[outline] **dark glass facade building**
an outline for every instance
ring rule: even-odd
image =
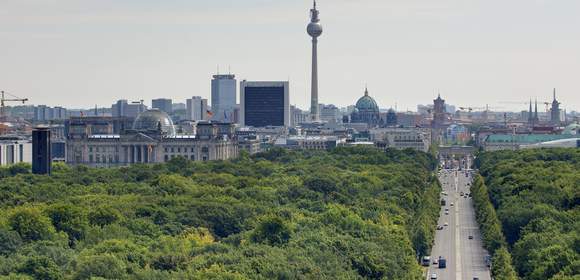
[[[32,172],[35,174],[51,174],[51,165],[52,161],[51,154],[51,131],[47,128],[38,128],[33,130],[32,135]]]
[[[289,119],[290,112],[289,107],[288,86],[288,82],[242,82],[241,91],[241,99],[240,97],[242,112],[242,125],[254,127],[281,126],[289,126]]]

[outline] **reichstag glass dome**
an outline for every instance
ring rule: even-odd
[[[174,136],[176,133],[176,131],[172,121],[168,114],[164,112],[157,109],[153,109],[140,113],[133,123],[133,130],[147,131],[158,130],[160,126],[162,133],[168,136]]]

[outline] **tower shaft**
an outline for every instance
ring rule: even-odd
[[[311,121],[316,122],[320,120],[318,104],[318,76],[317,53],[317,39],[315,36],[312,40],[312,66],[311,89],[311,106],[310,110],[311,114]]]

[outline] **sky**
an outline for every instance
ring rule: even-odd
[[[165,97],[181,103],[192,96],[210,97],[210,78],[217,72],[235,74],[238,80],[290,80],[291,103],[307,110],[310,96],[311,43],[306,31],[312,1],[307,0],[0,0],[0,89],[30,99],[30,104],[58,105],[72,108],[109,107],[116,99],[143,100],[149,105],[152,98]],[[431,103],[438,93],[452,105],[476,108],[490,105],[492,110],[527,110],[526,101],[537,98],[540,103],[552,100],[552,89],[557,88],[558,99],[568,111],[580,109],[580,0],[319,0],[318,5],[324,32],[319,39],[319,99],[321,103],[350,106],[364,93],[365,84],[380,107],[415,111],[417,104]]]

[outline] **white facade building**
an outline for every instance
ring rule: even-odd
[[[380,128],[378,129],[371,129],[369,132],[371,140],[380,146],[384,146],[386,148],[405,149],[409,148],[420,151],[427,152],[430,146],[430,137],[429,130],[418,128]]]
[[[0,166],[10,165],[23,162],[28,163],[32,163],[32,142],[29,140],[25,140],[14,138],[15,139],[5,138],[0,138]]]

